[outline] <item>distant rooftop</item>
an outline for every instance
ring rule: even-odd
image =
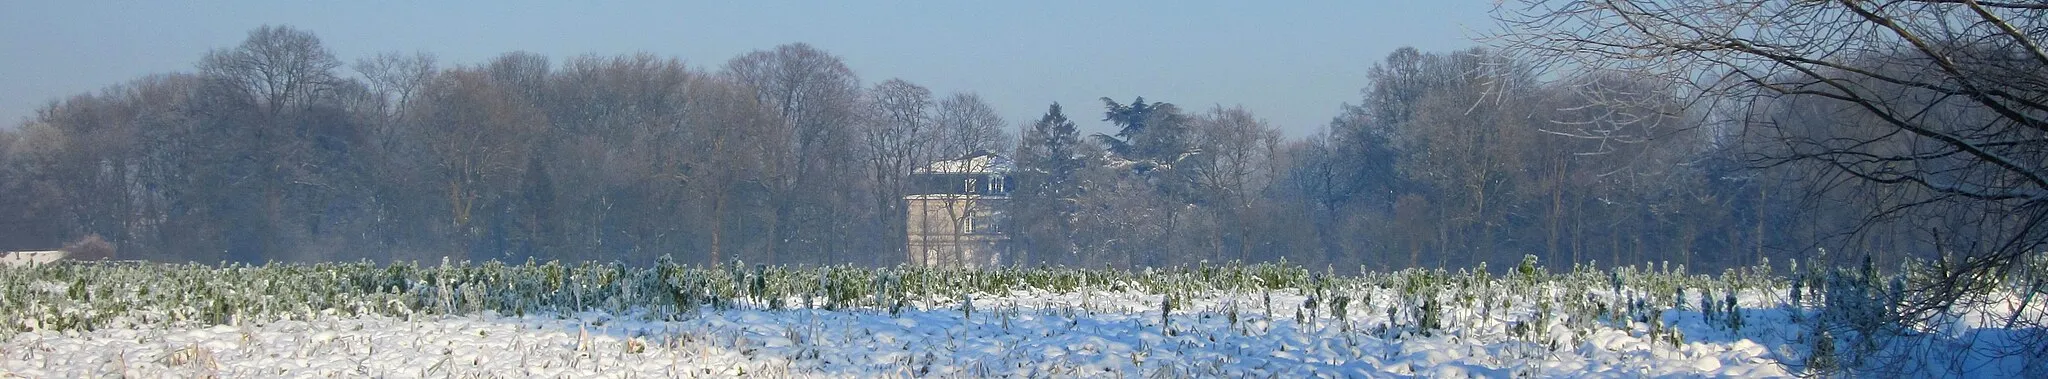
[[[980,150],[962,157],[934,162],[922,168],[917,169],[914,173],[927,174],[961,174],[984,173],[1009,173],[1015,169],[1014,161],[1007,157],[985,150]]]
[[[0,267],[27,267],[35,265],[54,263],[65,258],[69,254],[63,251],[51,250],[53,251],[24,251],[0,252]]]

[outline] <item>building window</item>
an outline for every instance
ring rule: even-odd
[[[969,178],[965,180],[964,193],[977,193],[977,188],[978,180],[974,178]]]

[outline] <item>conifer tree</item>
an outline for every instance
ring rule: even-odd
[[[1015,192],[1014,227],[1020,247],[1019,263],[1043,263],[1073,252],[1071,238],[1072,200],[1078,193],[1077,174],[1086,165],[1080,154],[1080,141],[1076,125],[1067,119],[1058,103],[1053,103],[1042,117],[1025,131],[1017,153],[1019,191]]]

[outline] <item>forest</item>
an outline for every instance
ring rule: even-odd
[[[1857,163],[1827,152],[1924,152],[1925,139],[1900,141],[1895,130],[1856,126],[1888,120],[1855,104],[1726,85],[1628,64],[1560,64],[1561,58],[1590,55],[1543,43],[1546,29],[1511,30],[1487,46],[1454,51],[1399,49],[1370,64],[1370,80],[1313,135],[1291,139],[1250,109],[1222,104],[1174,104],[1172,93],[1104,93],[1100,104],[1049,104],[1036,119],[1006,120],[974,92],[937,94],[907,78],[863,78],[826,47],[797,43],[768,47],[710,65],[648,54],[555,57],[511,51],[484,62],[444,62],[428,51],[338,58],[310,30],[264,25],[238,45],[209,51],[187,71],[160,73],[47,103],[29,120],[0,130],[0,250],[53,249],[90,236],[112,243],[115,259],[183,262],[527,260],[718,263],[885,266],[904,262],[906,175],[927,163],[987,150],[1016,158],[1018,184],[1002,228],[1015,239],[1005,264],[1125,268],[1278,261],[1347,271],[1516,264],[1528,255],[1556,268],[1666,262],[1699,271],[1801,260],[1873,259],[1887,267],[2007,236],[1978,210],[1924,206],[1949,197],[1866,165],[1922,165],[1946,176],[1941,154]],[[1887,106],[1923,106],[1910,122],[1995,122],[2009,115],[1884,78],[1945,74],[1943,66],[1907,64],[1928,58],[1896,49],[1857,57],[1840,82],[1889,94]],[[2040,77],[2042,62],[2022,59],[1966,73],[1972,77]],[[1074,122],[1100,119],[1116,127],[1107,133],[1084,135]]]

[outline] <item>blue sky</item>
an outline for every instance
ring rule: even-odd
[[[188,71],[208,49],[233,47],[260,24],[285,24],[314,32],[345,63],[383,51],[425,51],[439,55],[443,64],[476,64],[504,52],[525,50],[560,59],[586,54],[610,55],[644,52],[676,57],[710,71],[740,53],[803,41],[840,56],[867,84],[900,77],[940,93],[977,91],[1014,125],[1036,119],[1050,102],[1061,102],[1086,131],[1105,131],[1098,97],[1174,102],[1194,112],[1216,105],[1242,105],[1294,137],[1318,131],[1345,102],[1356,103],[1370,65],[1401,45],[1436,52],[1476,46],[1470,37],[1494,27],[1487,15],[1494,1],[1454,0],[1450,1],[1275,1],[1042,2],[918,1],[807,2],[777,1],[694,2],[560,1],[278,1],[0,2],[0,119],[9,128],[51,100],[98,89],[152,73]]]

